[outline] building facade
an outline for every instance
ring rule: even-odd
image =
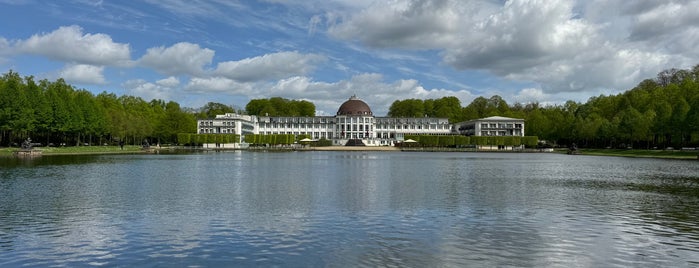
[[[524,136],[524,120],[500,117],[493,117],[454,124],[450,124],[447,118],[434,118],[430,117],[408,118],[375,117],[367,104],[353,95],[340,106],[335,116],[295,117],[278,117],[230,114],[218,115],[212,119],[206,119],[198,120],[197,134],[237,134],[241,136],[241,143],[247,134],[282,134],[309,135],[313,140],[324,139],[331,140],[334,145],[347,145],[351,140],[353,144],[361,143],[367,146],[389,146],[402,141],[406,135],[481,135]]]
[[[494,116],[485,118],[466,121],[454,124],[457,132],[462,135],[469,136],[524,136],[524,119],[520,119],[497,116]]]

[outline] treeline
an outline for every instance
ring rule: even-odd
[[[302,100],[291,100],[279,97],[274,97],[267,99],[252,99],[245,107],[245,111],[248,115],[267,116],[305,116],[310,117],[315,116],[315,110],[316,108],[314,104],[308,101]]]
[[[22,78],[15,72],[10,71],[0,78],[0,146],[6,146],[21,142],[29,136],[35,143],[60,145],[113,144],[122,141],[128,144],[140,144],[147,139],[151,144],[176,142],[177,133],[196,132],[196,115],[183,110],[177,102],[158,100],[146,101],[138,97],[124,95],[119,97],[112,93],[105,92],[95,95],[86,90],[73,88],[62,79],[52,82],[45,80],[35,81],[31,76]]]
[[[528,148],[535,148],[538,144],[538,137],[534,136],[471,136],[449,135],[406,135],[405,140],[411,139],[418,142],[419,146],[426,147],[465,147],[474,145],[483,146],[518,146],[523,145]]]
[[[568,146],[574,143],[582,147],[642,148],[693,147],[699,146],[699,65],[687,70],[670,69],[660,72],[655,79],[644,80],[632,89],[617,95],[602,95],[590,98],[585,104],[569,101],[562,105],[553,105],[543,106],[538,103],[508,105],[499,95],[488,98],[478,97],[464,108],[454,96],[433,100],[419,100],[413,99],[394,101],[389,110],[389,116],[401,117],[427,116],[448,118],[452,123],[493,116],[501,116],[525,119],[525,134],[538,137],[553,145]]]
[[[493,116],[501,116],[525,119],[525,135],[538,137],[553,145],[566,146],[576,143],[580,147],[651,148],[699,146],[699,65],[688,70],[671,69],[660,72],[656,78],[644,80],[631,90],[615,95],[591,97],[585,104],[569,101],[562,105],[542,105],[535,103],[510,105],[499,96],[479,97],[463,108],[457,97],[422,100],[416,99],[396,100],[389,109],[389,117],[447,117],[452,123]],[[128,144],[140,144],[145,138],[151,143],[189,143],[178,140],[178,133],[196,133],[196,118],[212,118],[219,114],[236,112],[265,116],[315,116],[315,105],[307,101],[278,98],[250,100],[243,111],[223,104],[212,102],[197,110],[182,108],[177,102],[158,100],[145,101],[141,98],[127,95],[121,96],[105,92],[95,95],[85,89],[76,89],[61,79],[52,82],[45,80],[35,81],[31,76],[23,78],[11,71],[0,77],[0,146],[18,144],[28,137],[39,143],[72,145],[114,143],[124,141]]]

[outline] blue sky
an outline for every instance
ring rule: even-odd
[[[184,106],[197,108],[212,100],[242,108],[250,99],[276,97],[310,100],[316,104],[318,115],[332,115],[343,101],[355,94],[369,104],[377,115],[385,115],[390,104],[397,99],[457,96],[465,106],[478,96],[500,95],[508,102],[556,104],[571,100],[584,102],[592,96],[622,92],[668,68],[690,68],[699,62],[699,0],[654,1],[590,0],[586,1],[560,0],[535,1],[464,0],[380,1],[358,0],[303,0],[231,1],[225,0],[85,1],[0,0],[0,70],[54,80],[61,77],[73,85],[98,93],[104,91],[139,96],[147,100],[155,98],[176,101]]]

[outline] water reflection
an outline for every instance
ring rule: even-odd
[[[699,261],[699,193],[699,168],[694,162],[537,154],[349,152],[222,152],[164,155],[124,155],[47,158],[32,162],[2,162],[0,187],[0,266],[101,265],[117,266],[190,265],[217,266],[418,266],[693,266]]]

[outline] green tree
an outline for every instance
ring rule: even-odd
[[[404,100],[395,100],[389,108],[388,115],[390,117],[423,117],[426,115],[423,101],[418,99],[408,99]]]
[[[204,106],[203,106],[201,110],[202,110],[198,117],[201,119],[208,118],[215,118],[216,115],[220,115],[228,113],[234,113],[237,111],[231,106],[220,103],[214,102],[209,102]]]

